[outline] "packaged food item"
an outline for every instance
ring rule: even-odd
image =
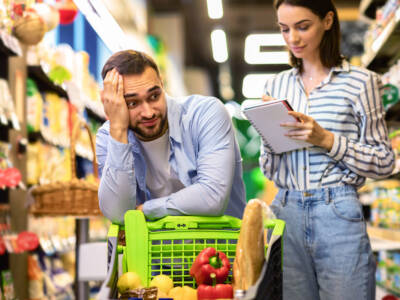
[[[126,299],[137,298],[145,300],[155,300],[157,299],[157,295],[158,289],[155,287],[151,287],[147,288],[141,288],[130,290],[122,294],[121,295],[120,299]]]
[[[15,298],[15,296],[13,284],[13,278],[10,270],[4,270],[2,271],[1,272],[2,284],[2,288],[4,300],[14,300]]]

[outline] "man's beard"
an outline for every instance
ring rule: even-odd
[[[158,128],[154,132],[150,129],[153,132],[149,133],[148,133],[140,128],[139,126],[130,126],[130,129],[135,132],[135,133],[140,139],[147,140],[153,140],[161,136],[165,128],[167,122],[167,118],[165,117],[163,118],[162,118]]]

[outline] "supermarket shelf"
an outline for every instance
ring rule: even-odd
[[[22,51],[18,40],[14,37],[9,34],[5,31],[0,29],[0,51],[6,55],[9,56],[22,56]]]
[[[101,103],[92,101],[89,99],[88,98],[85,102],[85,107],[91,111],[98,117],[104,121],[106,120],[106,115],[105,115],[103,107]]]
[[[400,250],[400,230],[395,230],[391,229],[368,226],[367,230],[370,238],[371,244],[372,249],[374,252],[386,250],[386,251],[391,250]]]
[[[6,204],[2,203],[1,205],[0,203],[0,213],[3,212],[8,212],[12,209],[11,208],[10,204]]]
[[[41,129],[41,131],[39,132],[30,133],[29,136],[30,142],[34,142],[40,139],[42,139],[44,142],[57,147],[65,148],[69,148],[70,144],[69,139],[58,136],[54,136],[49,130]],[[78,142],[75,146],[75,150],[76,154],[77,155],[88,160],[93,161],[93,154],[91,148],[88,148],[84,146],[79,143]]]
[[[371,239],[376,239],[381,240],[398,243],[399,247],[400,245],[400,230],[390,229],[371,226],[368,225],[367,229],[368,235],[369,235]]]
[[[79,111],[83,111],[83,107],[88,109],[102,121],[106,121],[106,118],[102,104],[99,99],[98,101],[93,100],[82,92],[80,88],[73,82],[66,82],[66,90],[69,96],[69,98],[72,104],[77,107]]]
[[[368,52],[365,53],[361,58],[363,66],[375,71],[382,73],[386,72],[389,68],[400,56],[400,8],[396,11],[395,15],[388,23],[376,40],[372,44]]]
[[[374,252],[386,250],[386,251],[393,250],[400,250],[400,242],[392,241],[389,240],[372,237],[370,237],[370,240],[372,249]]]
[[[43,70],[41,66],[28,66],[28,77],[32,78],[36,83],[40,91],[44,91],[53,92],[57,93],[60,97],[67,99],[68,99],[68,95],[67,93],[61,86],[57,85],[51,81],[47,75]]]
[[[389,287],[385,284],[381,282],[377,282],[377,286],[378,286],[387,292],[388,292],[393,295],[397,297],[400,297],[400,290],[395,289],[391,287]]]
[[[376,9],[381,6],[385,4],[387,0],[361,0],[359,8],[360,14],[361,14],[371,19],[375,19],[376,15]]]

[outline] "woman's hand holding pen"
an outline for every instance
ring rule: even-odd
[[[290,138],[298,140],[302,140],[330,151],[333,145],[334,139],[333,133],[323,128],[311,117],[301,113],[293,111],[289,111],[288,114],[294,117],[300,121],[298,121],[281,123],[281,126],[284,127],[290,128],[286,134]]]
[[[124,98],[123,77],[114,69],[107,73],[104,79],[104,88],[101,94],[101,99],[103,103],[105,113],[108,118],[110,122],[110,135],[116,140],[122,143],[128,143],[127,134],[129,123],[129,115],[127,106]]]

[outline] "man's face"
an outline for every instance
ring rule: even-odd
[[[124,93],[124,97],[128,108],[130,121],[130,127],[139,139],[145,141],[151,141],[163,135],[168,127],[167,116],[167,108],[165,96],[162,83],[155,70],[150,67],[147,67],[142,74],[123,75]]]

